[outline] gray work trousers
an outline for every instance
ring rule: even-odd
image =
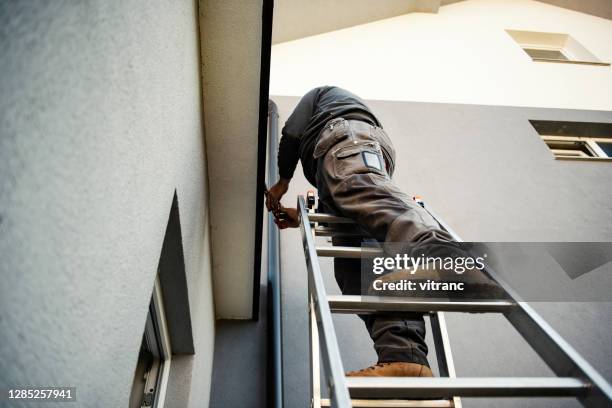
[[[391,179],[395,165],[395,152],[390,140],[383,129],[364,122],[338,118],[329,122],[319,136],[313,155],[317,163],[317,186],[320,204],[324,211],[352,218],[380,244],[387,242],[402,242],[426,245],[438,242],[452,242],[451,236],[441,228],[433,217],[393,183]],[[408,313],[403,316],[378,314],[361,316],[373,341],[379,362],[412,362],[427,365],[427,347],[425,343],[425,325],[422,313]],[[361,259],[334,258],[335,277],[343,295],[361,295]],[[363,242],[351,237],[334,237],[333,245],[360,246]]]

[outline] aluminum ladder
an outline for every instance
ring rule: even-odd
[[[486,272],[505,292],[508,300],[492,301],[440,301],[424,298],[400,298],[369,296],[327,296],[318,257],[342,257],[359,258],[365,255],[382,254],[381,250],[370,248],[327,246],[315,246],[315,236],[333,236],[339,232],[333,225],[354,223],[351,219],[313,212],[315,197],[309,193],[308,204],[303,196],[297,197],[301,232],[308,272],[308,290],[312,408],[327,407],[461,407],[460,397],[575,397],[586,407],[612,407],[612,386],[587,362],[492,270],[487,267]],[[346,377],[332,318],[332,313],[373,313],[380,312],[422,312],[429,315],[431,324],[440,377]],[[445,312],[502,313],[557,376],[553,377],[481,377],[461,378],[456,376],[444,314]],[[422,201],[417,200],[457,241],[461,241],[458,235],[435,215]],[[330,398],[321,398],[320,361],[324,367],[324,383],[328,388]]]

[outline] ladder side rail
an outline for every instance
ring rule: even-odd
[[[314,243],[312,231],[304,198],[299,195],[298,204],[302,238],[309,278],[309,294],[313,301],[320,335],[320,349],[327,379],[330,389],[330,396],[334,407],[346,408],[351,407],[351,401],[347,386],[346,379],[331,313],[327,300],[326,292]]]
[[[530,306],[524,302],[519,302],[518,307],[513,311],[506,315],[508,320],[538,354],[558,376],[574,377],[590,383],[590,391],[586,397],[579,397],[580,402],[586,407],[610,407],[612,403],[612,387],[605,379]]]
[[[444,314],[443,312],[435,312],[430,314],[430,320],[439,370],[441,377],[457,378],[453,359],[450,342]],[[452,400],[454,408],[462,408],[462,404],[459,397],[455,396]]]
[[[310,361],[311,375],[310,379],[311,387],[311,408],[321,408],[320,368],[320,363],[319,340],[318,328],[314,303],[312,297],[309,292],[308,298],[309,320],[309,326],[310,334],[309,338],[310,352]]]
[[[591,383],[591,389],[588,396],[578,398],[585,407],[609,407],[612,402],[612,386],[526,302],[522,301],[520,297],[505,280],[500,277],[493,269],[488,266],[484,270],[507,294],[517,305],[504,314],[508,320],[553,371],[559,376],[571,376]],[[459,235],[449,227],[427,206],[423,204],[423,206],[437,222],[459,242],[463,242]]]

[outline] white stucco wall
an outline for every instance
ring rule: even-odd
[[[605,110],[612,110],[612,68],[608,67],[538,62],[533,62],[507,33],[506,29],[568,33],[602,61],[612,63],[612,21],[531,0],[468,0],[440,7],[437,14],[414,13],[276,45],[272,48],[271,95],[302,95],[313,87],[328,84],[344,87],[367,99],[458,103]]]
[[[3,2],[0,12],[0,242],[0,387],[37,385],[76,386],[79,407],[126,407],[173,195],[177,189],[196,355],[177,358],[172,368],[181,378],[171,380],[170,406],[207,406],[214,335],[214,321],[209,253],[206,170],[204,150],[199,59],[199,41],[196,2],[62,2]]]

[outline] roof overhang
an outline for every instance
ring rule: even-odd
[[[276,0],[275,4],[274,15],[275,22],[272,40],[273,44],[289,41],[376,21],[414,12],[438,13],[439,7],[466,0],[322,0],[304,1],[300,0]],[[553,5],[605,18],[612,19],[612,5],[610,0],[537,0]]]
[[[216,315],[220,318],[248,319],[257,317],[259,303],[262,223],[263,217],[263,185],[265,165],[268,88],[272,19],[272,0],[243,1],[237,0],[200,0],[200,23],[202,78],[206,156],[209,190],[209,213],[211,252]]]
[[[315,0],[311,1],[295,0],[276,0],[274,11],[274,27],[272,40],[273,44],[284,42],[375,21],[413,12],[423,12],[436,13],[441,5],[460,0],[352,0]]]

